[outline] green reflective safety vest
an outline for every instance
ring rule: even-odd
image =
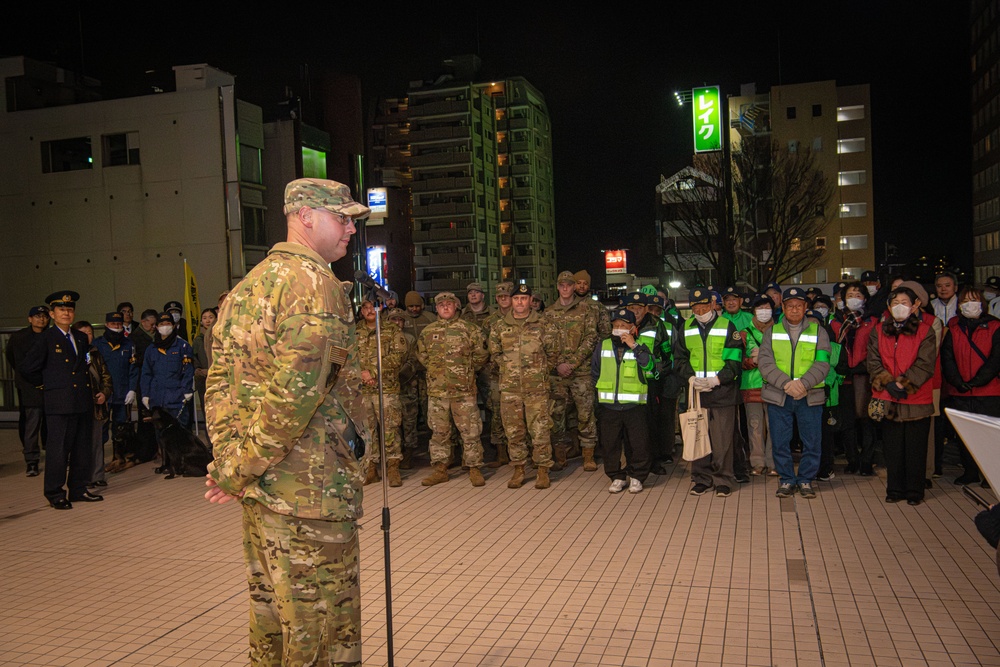
[[[776,366],[793,380],[799,379],[805,374],[815,361],[829,362],[829,352],[816,350],[818,338],[818,323],[812,320],[808,327],[802,330],[799,336],[793,353],[790,336],[781,321],[773,326],[771,335],[772,349]],[[812,388],[817,388],[825,386],[822,380]]]
[[[741,390],[761,389],[763,385],[763,379],[759,368],[755,368],[749,369],[744,369],[741,374]],[[747,333],[746,340],[746,356],[749,357],[753,349],[759,348],[762,342],[764,333],[751,324],[746,329]]]
[[[839,387],[843,382],[845,378],[836,372],[835,368],[839,362],[840,355],[842,350],[842,345],[831,341],[830,368],[825,380],[825,384],[829,390],[826,403],[826,407],[834,407],[839,405]]]
[[[732,322],[737,332],[741,331],[746,328],[752,325],[753,314],[745,311],[738,311],[737,313],[733,314],[723,311],[721,315]]]
[[[728,359],[741,360],[741,350],[733,348],[726,348],[729,320],[719,315],[714,321],[706,337],[702,339],[700,327],[693,316],[686,321],[684,328],[685,343],[690,353],[689,361],[696,377],[702,378],[713,377],[724,367],[724,362]]]
[[[647,386],[640,376],[640,370],[633,352],[626,349],[619,364],[616,359],[613,342],[610,338],[602,341],[601,348],[601,354],[600,375],[597,381],[596,386],[598,397],[600,403],[612,403],[617,402],[621,404],[645,404],[647,400]]]

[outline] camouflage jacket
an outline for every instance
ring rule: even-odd
[[[391,322],[380,322],[381,333],[383,389],[385,393],[399,393],[400,389],[399,373],[401,365],[408,352],[407,343],[400,328]],[[370,326],[364,321],[360,321],[356,327],[360,366],[362,371],[367,370],[377,382],[378,376],[378,347],[376,339],[376,331],[374,325]],[[361,384],[363,394],[378,394],[378,383],[373,385]]]
[[[426,368],[427,396],[444,397],[455,397],[476,394],[476,372],[485,363],[487,356],[483,334],[479,327],[456,316],[448,320],[440,319],[425,328],[417,341],[417,360]]]
[[[425,370],[416,357],[416,339],[409,333],[403,332],[404,339],[406,344],[406,351],[400,365],[399,374],[399,378],[401,386],[409,384],[417,375]]]
[[[582,298],[574,295],[571,303],[565,306],[558,300],[544,311],[543,317],[548,320],[553,334],[557,336],[559,352],[556,365],[566,363],[573,367],[574,375],[590,375],[590,360],[594,349],[598,341],[598,327],[599,313],[592,307],[588,306]]]
[[[479,313],[476,313],[470,309],[469,305],[466,305],[461,311],[461,318],[480,327],[481,329],[485,327],[486,323],[497,309],[488,306],[484,307],[483,311]],[[484,329],[484,337],[488,334]]]
[[[356,435],[368,441],[374,419],[363,403],[353,312],[343,285],[317,253],[297,243],[279,243],[229,294],[222,305],[213,343],[213,362],[208,374],[205,400],[207,429],[214,447],[214,459],[208,470],[221,489],[232,495],[244,491],[243,503],[259,502],[279,514],[336,522],[349,529],[362,513],[362,474],[350,442]]]
[[[531,312],[527,318],[516,320],[511,312],[494,323],[490,331],[489,352],[500,368],[499,391],[522,394],[548,393],[550,375],[556,366],[559,355],[558,338],[550,329],[550,323],[537,312]]]
[[[611,337],[611,323],[609,310],[599,301],[593,299],[588,295],[581,298],[587,305],[593,309],[597,317],[596,328],[598,337],[597,343]]]

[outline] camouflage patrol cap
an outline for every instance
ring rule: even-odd
[[[797,287],[790,287],[783,292],[782,297],[782,302],[792,299],[797,299],[805,301],[807,300],[807,295],[804,289]]]
[[[513,291],[512,296],[522,295],[531,297],[532,291],[528,285],[524,283],[519,283]]]
[[[513,289],[513,284],[509,282],[501,282],[496,285],[495,290],[495,295],[498,296],[504,295],[510,297]]]
[[[575,284],[576,280],[572,272],[568,271],[562,271],[557,277],[557,284],[568,283]]]
[[[469,292],[473,291],[477,291],[481,293],[486,293],[481,283],[477,282],[473,282],[466,286],[466,291]]]
[[[689,305],[706,304],[711,304],[713,301],[715,293],[712,291],[704,287],[698,287],[690,291],[689,300]]]
[[[624,321],[634,325],[636,323],[634,314],[626,308],[618,308],[611,315],[612,322],[620,320],[620,321]]]
[[[435,305],[439,305],[445,301],[452,301],[457,305],[461,305],[460,300],[456,297],[454,293],[450,292],[441,292],[435,296]]]
[[[370,212],[369,208],[353,199],[349,187],[336,181],[321,179],[304,178],[292,181],[286,185],[284,196],[284,214],[289,214],[303,207],[316,208],[324,208],[338,214],[359,219],[367,217]]]

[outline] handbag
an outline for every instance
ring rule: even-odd
[[[687,461],[694,461],[711,454],[711,446],[709,434],[709,422],[708,409],[701,407],[699,394],[693,384],[689,384],[688,409],[680,415],[680,428],[682,436],[683,446],[682,458]]]

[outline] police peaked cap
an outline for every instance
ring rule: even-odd
[[[758,293],[752,298],[750,306],[754,309],[761,305],[767,305],[773,309],[774,305],[773,299],[769,295],[762,293]]]
[[[698,287],[690,291],[689,300],[690,305],[703,304],[711,304],[714,297],[714,292],[702,287]]]
[[[512,296],[515,295],[522,295],[531,296],[532,292],[531,288],[525,283],[520,283],[514,288]]]
[[[50,308],[63,307],[75,308],[75,303],[80,299],[80,295],[73,291],[66,290],[52,293],[45,300]]]
[[[799,287],[790,287],[783,292],[782,297],[782,301],[786,301],[790,299],[799,299],[805,301],[807,300],[807,295],[805,290]]]
[[[124,323],[124,318],[120,312],[107,312],[105,318],[105,323]]]
[[[646,305],[648,302],[648,298],[646,294],[640,291],[636,291],[628,294],[625,299],[626,305]]]
[[[625,321],[633,325],[636,323],[634,314],[626,308],[618,308],[611,316],[612,321],[618,320]]]
[[[177,301],[169,301],[163,306],[163,311],[168,312],[172,310],[183,311],[182,305]]]
[[[776,282],[771,282],[766,285],[762,291],[762,293],[766,292],[769,290],[773,289],[781,293],[782,289],[780,285]]]

